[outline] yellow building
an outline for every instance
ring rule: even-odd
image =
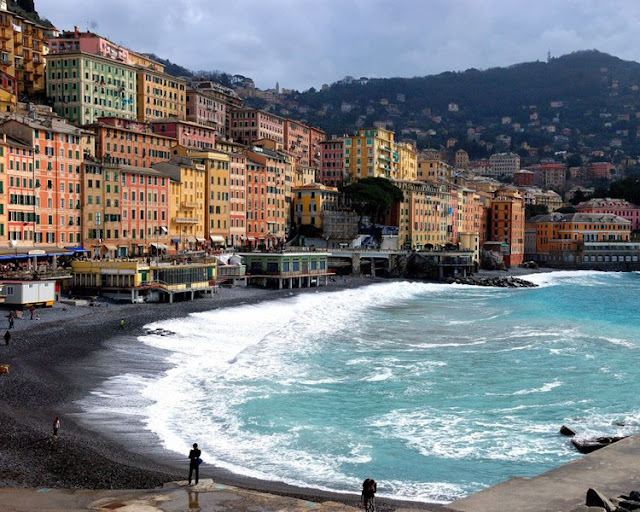
[[[307,166],[303,166],[295,163],[295,187],[297,188],[316,183],[315,169]]]
[[[11,11],[8,7],[6,0],[0,0],[0,70],[15,78],[17,82],[18,94],[41,94],[45,92],[45,57],[48,52],[48,40],[56,31],[53,26],[44,24],[36,15],[22,15]]]
[[[453,179],[454,170],[452,166],[439,159],[425,158],[421,156],[418,159],[417,168],[418,166],[417,175],[417,179],[424,181],[435,182],[441,183],[442,182],[449,182]]]
[[[417,172],[418,164],[416,151],[413,145],[409,143],[397,143],[395,146],[395,150],[397,154],[397,173],[398,179],[413,181],[417,179]]]
[[[339,195],[338,189],[320,184],[311,184],[293,188],[294,200],[295,221],[298,226],[305,225],[310,225],[321,229],[323,224],[323,212],[328,211],[334,211],[337,206]]]
[[[137,104],[138,120],[145,121],[173,117],[182,120],[186,120],[186,82],[180,79],[153,69],[136,66],[137,78]]]
[[[204,165],[195,163],[191,159],[184,157],[177,157],[168,162],[153,164],[153,168],[162,172],[170,177],[169,231],[169,237],[173,246],[176,251],[196,249],[207,242],[208,233],[205,229],[205,196],[207,172]]]
[[[206,174],[204,220],[205,218],[205,236],[209,238],[212,243],[222,245],[229,243],[231,222],[230,221],[231,211],[229,198],[231,185],[230,164],[230,155],[225,152],[215,150],[203,151],[191,151],[187,150],[186,155],[196,164],[204,166]]]
[[[344,167],[348,182],[353,182],[366,177],[374,177],[397,178],[397,173],[393,158],[394,132],[380,128],[375,129],[361,129],[356,136],[344,138]]]

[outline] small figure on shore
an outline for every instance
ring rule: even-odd
[[[201,451],[198,447],[198,443],[194,443],[193,448],[189,453],[190,465],[189,472],[188,485],[191,485],[193,472],[195,471],[195,483],[197,486],[199,479],[199,465],[201,461],[200,457],[201,455]]]
[[[58,437],[58,433],[60,426],[60,422],[59,417],[55,417],[54,421],[53,422],[53,437],[56,438]]]
[[[10,343],[11,335],[9,331],[10,330],[7,330],[4,335],[5,345],[7,345],[7,347]]]
[[[362,487],[362,494],[361,496],[364,509],[368,512],[375,510],[375,494],[377,490],[377,482],[373,479],[368,478],[364,480]]]
[[[123,331],[125,322],[124,318],[121,318],[119,323],[120,327],[120,329],[122,329]]]
[[[14,323],[15,315],[14,311],[10,311],[9,316],[8,314],[9,328],[10,329],[14,328]]]
[[[29,309],[30,315],[30,320],[33,320],[34,318],[35,308],[32,304]]]

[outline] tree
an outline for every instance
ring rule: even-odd
[[[576,206],[564,206],[555,211],[558,213],[567,214],[572,213],[576,213],[577,211],[578,210],[574,207]]]
[[[380,177],[373,178],[365,178],[342,188],[342,191],[354,210],[360,215],[358,222],[359,228],[365,215],[370,217],[372,222],[376,222],[380,220],[382,213],[386,211],[394,202],[400,202],[404,199],[402,191],[388,180]]]
[[[541,204],[528,204],[525,208],[525,219],[529,219],[537,215],[549,214],[549,211],[547,205]]]

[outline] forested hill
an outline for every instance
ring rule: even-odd
[[[471,69],[461,72],[449,72],[425,77],[374,79],[348,77],[318,91],[312,90],[281,95],[273,102],[257,101],[261,107],[319,126],[329,133],[342,134],[381,121],[398,133],[415,134],[420,144],[420,132],[429,131],[429,144],[442,143],[451,136],[465,137],[468,127],[482,125],[484,129],[500,123],[508,115],[513,123],[520,123],[531,142],[553,140],[552,131],[544,128],[545,123],[555,123],[556,127],[591,132],[597,138],[616,137],[616,123],[604,127],[601,113],[617,122],[617,114],[630,114],[630,121],[621,121],[630,145],[635,145],[636,120],[635,112],[640,110],[640,64],[592,50],[577,52],[543,62],[522,63],[508,67],[483,70]],[[514,131],[514,142],[524,137],[519,129]],[[496,134],[505,130],[496,127]]]

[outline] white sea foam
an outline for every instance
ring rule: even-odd
[[[520,390],[513,393],[515,395],[526,395],[534,393],[545,393],[549,392],[563,384],[561,381],[553,381],[555,382],[546,383],[540,387],[531,389]]]
[[[576,280],[580,280],[579,283],[583,285],[590,285],[592,277],[602,275],[602,272],[593,270],[579,270],[577,271],[558,271],[548,272],[529,274],[521,276],[521,279],[526,280],[538,285],[539,287],[552,286],[560,284],[565,280],[572,280],[575,285]]]

